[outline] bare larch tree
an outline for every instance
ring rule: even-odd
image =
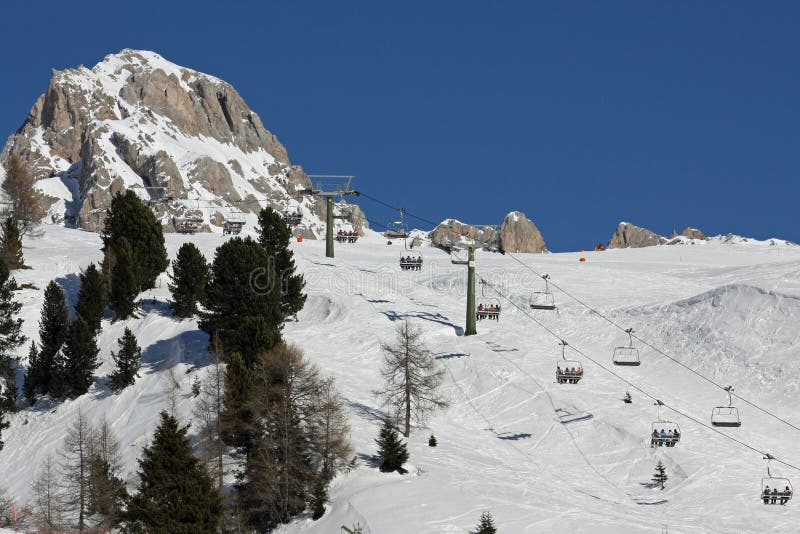
[[[431,412],[447,406],[446,400],[439,394],[438,389],[443,379],[444,370],[437,367],[430,352],[422,342],[422,329],[406,320],[396,328],[397,337],[394,344],[384,343],[380,346],[385,354],[384,364],[381,370],[381,374],[385,381],[384,389],[374,391],[375,395],[381,398],[389,414],[398,421],[404,416],[404,437],[410,436],[412,417],[416,423],[423,423]]]

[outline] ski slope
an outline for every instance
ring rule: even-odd
[[[468,533],[483,511],[491,510],[501,533],[797,533],[800,516],[797,499],[784,506],[764,506],[758,496],[766,465],[759,454],[666,409],[661,415],[681,425],[682,439],[676,448],[649,448],[649,433],[657,415],[653,401],[592,362],[583,358],[584,378],[577,386],[556,384],[553,373],[561,352],[557,339],[529,318],[528,313],[579,350],[657,398],[708,424],[712,407],[726,403],[725,393],[655,352],[640,346],[642,366],[616,369],[611,364],[612,347],[627,343],[627,335],[556,290],[558,313],[527,310],[528,296],[542,281],[510,256],[477,252],[477,272],[522,309],[504,300],[501,321],[479,321],[477,336],[464,337],[466,267],[451,265],[447,254],[425,246],[423,271],[401,271],[397,264],[402,248],[371,232],[355,244],[336,244],[336,258],[324,258],[324,241],[293,243],[299,269],[306,275],[309,298],[297,322],[287,322],[283,333],[326,373],[334,376],[349,408],[353,443],[361,465],[333,482],[328,512],[317,522],[302,518],[278,530],[283,533],[331,533],[358,523],[370,534]],[[799,383],[800,247],[751,241],[588,252],[514,256],[590,305],[688,366],[800,426],[796,405]],[[136,457],[149,441],[161,409],[172,409],[185,422],[192,418],[191,380],[208,365],[207,340],[193,321],[170,318],[165,274],[159,287],[144,295],[141,317],[124,323],[105,322],[99,341],[104,363],[89,394],[57,405],[39,404],[13,415],[0,456],[0,486],[24,503],[40,460],[59,449],[67,425],[79,408],[93,423],[106,416],[121,439],[126,478],[135,485]],[[382,412],[371,391],[380,386],[381,342],[393,339],[396,324],[406,318],[423,327],[426,342],[446,371],[444,390],[452,405],[411,433],[409,475],[380,474],[372,462]],[[24,253],[31,270],[14,272],[19,283],[32,282],[40,289],[20,291],[27,334],[35,339],[43,287],[56,277],[74,301],[80,268],[100,259],[100,239],[95,234],[49,226],[43,238],[27,243]],[[800,465],[799,432],[739,402],[743,427],[719,431],[795,465]],[[117,397],[109,392],[104,377],[111,369],[110,353],[126,325],[134,331],[145,354],[139,381]],[[182,242],[194,241],[210,260],[225,236],[206,234],[188,235],[166,235],[171,259]],[[658,459],[665,463],[669,479],[663,491],[648,486]],[[775,464],[773,469],[800,484],[800,472]],[[565,414],[593,417],[562,425],[558,417]],[[438,448],[426,446],[431,432],[438,438]],[[632,405],[621,402],[626,390],[634,397]]]

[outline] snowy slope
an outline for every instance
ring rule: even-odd
[[[800,515],[797,500],[784,507],[765,507],[758,498],[765,465],[758,454],[675,414],[662,414],[681,425],[683,441],[673,449],[650,449],[648,436],[657,412],[651,401],[590,361],[583,360],[585,379],[576,386],[556,384],[553,375],[560,350],[555,339],[505,300],[502,320],[478,323],[479,336],[463,337],[465,267],[451,265],[446,254],[425,246],[422,272],[401,272],[396,263],[402,249],[371,233],[354,245],[337,245],[335,259],[324,258],[324,242],[294,243],[293,247],[308,284],[309,299],[297,322],[286,323],[285,338],[300,345],[324,373],[333,375],[349,406],[353,443],[362,460],[359,468],[334,480],[328,513],[319,521],[299,520],[280,532],[330,533],[359,522],[371,534],[469,532],[483,511],[491,510],[501,532],[640,533],[732,533],[797,532]],[[601,311],[682,362],[795,423],[800,423],[795,407],[800,377],[797,325],[800,314],[800,247],[753,242],[710,242],[698,247],[656,247],[599,252],[515,256]],[[42,457],[59,448],[65,427],[79,408],[94,422],[106,415],[121,439],[127,478],[134,483],[135,459],[150,438],[159,410],[169,409],[171,384],[167,370],[172,368],[182,387],[176,400],[176,414],[188,422],[192,405],[190,368],[207,366],[206,336],[197,331],[195,321],[174,321],[168,314],[166,282],[149,294],[140,318],[123,324],[105,323],[100,340],[104,376],[110,369],[110,353],[126,324],[135,331],[146,357],[140,380],[120,396],[110,395],[101,377],[87,396],[60,405],[27,409],[13,416],[0,457],[0,484],[23,502],[29,494],[30,482]],[[391,338],[397,321],[407,317],[424,328],[427,343],[447,372],[444,388],[453,405],[411,434],[409,475],[382,474],[370,465],[381,410],[369,391],[380,384],[381,342]],[[97,235],[50,226],[43,237],[24,250],[32,270],[15,272],[19,282],[34,282],[41,291],[21,291],[27,335],[35,338],[43,287],[56,277],[74,299],[79,269],[100,257]],[[612,369],[639,387],[706,423],[712,407],[724,403],[723,393],[649,349],[642,348],[642,367]],[[534,312],[540,322],[608,368],[613,347],[628,341],[623,333],[556,291],[559,312]],[[799,466],[798,432],[749,407],[739,405],[744,426],[723,432]],[[527,300],[538,278],[508,256],[478,252],[477,274],[493,282],[527,312]],[[171,258],[183,242],[193,240],[210,259],[222,235],[166,236]],[[671,476],[664,492],[646,486],[660,458]],[[593,414],[593,418],[564,425],[556,417],[564,412]],[[800,482],[800,473],[778,466],[780,472]],[[431,431],[440,441],[436,449],[426,446]],[[633,405],[620,402],[626,390],[632,391]]]

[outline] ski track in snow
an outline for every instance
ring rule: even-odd
[[[588,360],[582,362],[586,374],[578,385],[559,385],[553,377],[561,352],[555,339],[505,301],[501,321],[479,321],[478,336],[463,337],[465,267],[451,265],[447,254],[425,247],[423,271],[406,273],[397,267],[398,246],[387,247],[379,234],[369,233],[355,245],[336,243],[336,258],[325,258],[322,241],[293,243],[299,270],[305,274],[309,298],[297,321],[285,323],[284,338],[299,345],[324,374],[333,375],[349,407],[353,446],[362,459],[360,467],[333,480],[329,509],[321,520],[299,519],[278,529],[282,533],[331,533],[358,523],[371,534],[462,533],[474,528],[482,511],[491,510],[501,533],[661,533],[665,525],[670,533],[797,533],[800,516],[796,499],[786,507],[762,505],[758,495],[765,466],[757,454],[667,410],[661,415],[680,424],[683,438],[675,449],[650,449],[648,432],[657,412],[651,400],[632,390],[633,404],[621,402],[627,386]],[[515,256],[566,289],[680,361],[798,424],[795,405],[800,385],[798,322],[800,313],[800,248],[752,242],[607,251]],[[105,321],[98,341],[103,361],[95,384],[86,396],[59,404],[39,404],[11,416],[0,458],[0,486],[21,502],[29,500],[31,480],[44,456],[58,452],[66,428],[79,409],[95,424],[106,417],[120,438],[125,479],[136,484],[136,460],[151,438],[160,410],[171,408],[169,369],[179,382],[174,411],[184,423],[192,420],[191,380],[210,364],[206,335],[198,332],[196,320],[174,321],[165,311],[169,297],[164,275],[159,287],[141,296],[148,301],[137,318],[121,324]],[[424,328],[426,343],[446,372],[443,389],[452,404],[409,437],[409,475],[383,474],[370,465],[382,411],[371,391],[380,386],[381,342],[393,340],[395,326],[405,317]],[[49,226],[40,239],[26,240],[24,254],[33,269],[13,272],[19,283],[34,283],[39,289],[19,291],[26,334],[35,341],[43,289],[55,277],[73,300],[79,270],[101,257],[98,235]],[[706,422],[713,407],[725,403],[724,393],[645,347],[640,347],[641,367],[612,369],[644,390]],[[557,312],[531,312],[560,337],[610,368],[612,347],[627,343],[626,335],[556,290]],[[798,432],[739,402],[743,427],[722,431],[799,466]],[[496,284],[524,309],[538,278],[509,257],[478,252],[477,274]],[[126,325],[134,331],[142,348],[144,364],[137,383],[119,395],[110,394],[104,379],[114,366],[110,354]],[[210,260],[225,237],[214,235],[181,236],[166,235],[170,259],[183,242],[195,242]],[[665,491],[648,487],[657,460],[664,460],[669,477]],[[776,464],[774,470],[800,483],[800,473]],[[591,418],[561,423],[564,413]],[[426,446],[430,432],[438,436],[437,448]]]

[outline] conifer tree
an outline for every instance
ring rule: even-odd
[[[115,264],[111,272],[111,284],[109,294],[109,304],[118,319],[125,319],[133,315],[135,307],[134,301],[139,291],[138,275],[134,257],[129,242],[123,236],[114,247]]]
[[[116,366],[115,370],[111,373],[110,378],[111,385],[115,392],[119,392],[128,386],[134,383],[139,371],[141,359],[141,350],[134,335],[130,329],[126,327],[122,336],[118,341],[119,351],[111,354]]]
[[[0,358],[8,355],[26,341],[25,336],[21,334],[22,320],[18,316],[21,309],[21,304],[15,300],[13,292],[18,288],[15,279],[10,276],[9,270],[5,263],[0,260]]]
[[[476,529],[475,534],[496,534],[497,530],[494,524],[493,518],[490,512],[484,512],[481,516],[479,523]]]
[[[130,252],[137,270],[137,292],[152,288],[158,275],[166,270],[169,265],[162,227],[148,206],[143,203],[132,190],[114,195],[106,217],[102,236],[105,252],[109,249],[118,255],[121,240],[125,239],[130,246]]]
[[[383,402],[392,414],[400,414],[403,418],[403,435],[409,437],[412,418],[418,422],[423,421],[431,411],[448,406],[447,402],[437,391],[443,379],[444,370],[437,367],[429,351],[421,341],[422,333],[421,329],[412,325],[409,320],[405,320],[396,327],[397,340],[395,344],[383,343],[381,347],[385,354],[384,364],[381,373],[386,382],[385,388],[373,392],[382,398]]]
[[[40,223],[44,213],[42,206],[42,196],[35,187],[35,179],[26,165],[15,153],[9,157],[5,165],[6,175],[1,187],[11,203],[12,215],[19,225],[20,230],[22,234],[28,234]]]
[[[203,304],[207,311],[201,312],[200,328],[222,343],[227,354],[238,351],[249,368],[259,352],[271,349],[281,341],[281,332],[283,321],[280,292],[274,284],[267,283],[269,268],[269,259],[263,248],[250,238],[234,237],[217,248],[211,270],[211,277],[206,289]]]
[[[180,428],[176,419],[162,411],[160,424],[156,430],[152,444],[143,451],[143,455],[139,462],[139,481],[138,492],[130,499],[126,515],[128,520],[145,528],[150,532],[172,533],[216,532],[221,520],[223,510],[222,498],[202,464],[192,454],[190,440],[186,437],[187,427]]]
[[[23,388],[23,392],[26,400],[31,404],[35,401],[35,396],[38,391],[40,378],[36,375],[42,367],[39,357],[39,352],[34,342],[31,342],[28,354],[28,371],[25,377]]]
[[[65,303],[63,291],[55,281],[51,281],[45,289],[44,298],[39,325],[39,332],[41,348],[33,362],[29,361],[29,369],[26,378],[25,388],[27,400],[32,400],[36,393],[60,395],[61,391],[60,384],[61,373],[60,364],[60,351],[67,338],[69,326],[67,308]]]
[[[172,263],[172,272],[169,287],[173,300],[172,307],[177,317],[184,318],[191,318],[197,311],[197,304],[202,301],[209,276],[209,267],[204,257],[198,248],[192,243],[185,243],[180,248],[176,258]]]
[[[84,319],[78,314],[70,326],[64,350],[64,377],[63,381],[66,386],[65,394],[75,397],[85,394],[93,383],[94,371],[100,366],[99,356],[99,350],[96,343],[95,334]]]
[[[252,393],[252,379],[240,353],[234,352],[228,356],[225,377],[225,398],[224,409],[221,417],[223,422],[222,437],[224,443],[236,447],[242,447],[249,451],[251,447],[251,438],[250,433],[254,421],[254,417],[250,400]]]
[[[4,262],[0,260],[0,411],[14,411],[16,407],[16,397],[17,393],[14,350],[25,342],[25,336],[21,334],[22,320],[18,316],[22,305],[14,299],[13,293],[17,286],[15,281],[10,274]]]
[[[322,476],[317,476],[315,480],[312,492],[310,506],[311,504],[312,515],[312,519],[316,521],[322,517],[326,509],[325,504],[328,499],[327,482]]]
[[[20,231],[15,218],[10,215],[4,222],[2,226],[2,238],[0,241],[0,255],[10,270],[15,270],[25,267],[24,263]]]
[[[76,314],[84,318],[91,330],[95,333],[99,332],[102,320],[105,314],[106,302],[106,293],[101,274],[97,267],[94,263],[90,263],[84,272],[79,275],[80,279],[80,287],[75,308]]]
[[[382,461],[379,471],[386,472],[391,472],[396,471],[401,474],[408,472],[401,466],[407,461],[409,457],[406,445],[400,438],[389,418],[385,418],[379,436],[375,441],[379,448],[378,454]]]
[[[295,273],[296,269],[293,254],[289,247],[291,232],[280,213],[267,206],[259,213],[259,243],[271,259],[271,269],[270,276],[273,283],[279,285],[281,293],[281,310],[285,316],[296,315],[302,308],[306,300],[306,296],[303,292],[305,284],[304,277]]]
[[[5,411],[2,409],[0,409],[0,450],[2,450],[4,445],[4,443],[2,439],[2,431],[7,428],[9,427],[9,423],[5,420]]]
[[[659,460],[656,467],[656,471],[652,478],[652,480],[662,491],[665,487],[665,483],[668,479],[668,476],[666,472],[666,468],[660,460]]]

